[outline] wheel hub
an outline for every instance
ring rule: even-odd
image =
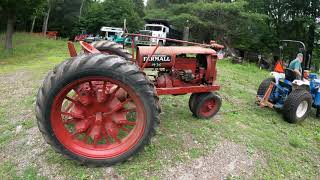
[[[299,118],[303,117],[307,111],[308,109],[308,102],[306,101],[302,101],[299,105],[296,111],[296,116]]]

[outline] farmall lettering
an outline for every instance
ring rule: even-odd
[[[170,63],[171,61],[171,56],[169,55],[161,55],[157,54],[159,55],[153,55],[153,56],[149,58],[148,63],[150,63],[152,67],[161,67],[162,63]],[[146,62],[149,56],[148,55],[144,55],[146,56],[143,56],[143,62]]]

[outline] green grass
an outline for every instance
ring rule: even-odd
[[[266,108],[259,108],[255,103],[255,92],[261,81],[268,76],[268,72],[260,70],[253,64],[235,65],[226,60],[220,60],[218,64],[218,83],[222,85],[220,93],[223,98],[223,104],[219,114],[214,121],[208,120],[200,120],[193,118],[188,108],[188,95],[180,96],[162,96],[160,100],[162,108],[161,123],[156,135],[153,139],[151,145],[145,147],[144,151],[138,154],[131,160],[125,163],[114,166],[116,172],[129,179],[142,179],[146,173],[153,175],[157,172],[166,171],[166,167],[173,166],[178,162],[188,163],[194,159],[208,154],[213,151],[216,145],[223,140],[228,140],[245,145],[250,155],[259,154],[260,159],[257,163],[253,177],[259,179],[317,179],[320,175],[320,120],[315,118],[315,112],[301,124],[289,124],[282,120],[281,115],[274,111]],[[0,51],[0,76],[10,73],[22,71],[32,72],[32,76],[36,81],[32,84],[33,92],[19,101],[17,109],[33,109],[35,99],[34,96],[44,76],[52,67],[68,57],[66,41],[54,41],[19,33],[15,35],[15,48],[12,54],[6,54]],[[42,155],[50,166],[56,165],[60,167],[62,176],[73,179],[95,179],[107,176],[104,168],[90,168],[82,166],[56,153],[49,147]],[[6,105],[1,105],[0,110],[0,148],[11,142],[15,141],[19,137],[11,136],[17,124],[13,124],[7,119],[12,112],[8,112]],[[33,179],[37,173],[36,169],[42,164],[37,164],[24,170],[16,170],[14,163],[0,163],[0,176],[10,179],[14,179],[24,177]],[[21,123],[25,130],[36,126],[35,118],[31,119],[24,119]],[[242,179],[239,177],[230,177],[230,179]],[[9,103],[11,97],[8,97]]]
[[[42,180],[46,179],[45,177],[38,175],[37,169],[36,168],[31,166],[24,169],[20,175],[19,175],[17,170],[16,168],[16,164],[15,164],[11,162],[1,162],[0,165],[0,175],[1,179],[18,180]]]

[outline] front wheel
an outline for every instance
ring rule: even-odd
[[[83,164],[102,165],[110,165],[124,161],[139,151],[149,142],[151,137],[155,132],[155,127],[158,122],[159,109],[157,97],[153,86],[143,73],[139,71],[138,67],[117,56],[100,54],[86,55],[80,56],[62,63],[49,73],[38,93],[36,105],[36,114],[38,126],[46,141],[58,152],[78,161]]]
[[[212,117],[217,114],[217,113],[220,109],[222,102],[220,95],[217,92],[213,93],[209,92],[211,93],[201,93],[197,94],[192,106],[192,111],[195,116],[196,117],[202,119],[207,119]]]
[[[283,115],[285,120],[290,123],[297,123],[303,121],[309,114],[311,110],[312,102],[312,98],[311,94],[307,91],[303,89],[298,89],[293,91],[292,91],[287,98],[284,104],[283,111]]]
[[[262,97],[264,96],[269,87],[271,83],[271,82],[275,82],[275,79],[273,78],[268,78],[264,80],[263,80],[259,86],[257,92],[257,96]]]

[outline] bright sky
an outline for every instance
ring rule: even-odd
[[[148,0],[144,0],[144,3],[146,7],[146,5]]]

